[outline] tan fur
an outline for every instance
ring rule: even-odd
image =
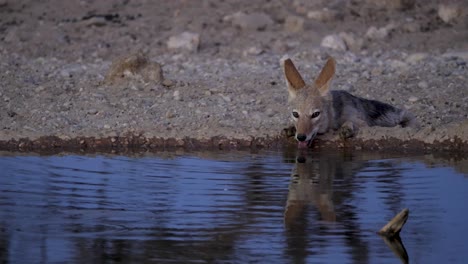
[[[336,63],[334,59],[333,58],[329,58],[326,63],[319,75],[316,79],[315,81],[315,85],[319,91],[321,95],[325,95],[328,91],[329,90],[331,81],[335,73]]]
[[[286,59],[283,63],[283,67],[285,76],[287,82],[289,94],[289,100],[291,100],[295,97],[296,91],[304,87],[306,84],[302,77],[291,60],[290,59]]]
[[[327,111],[329,102],[328,101],[328,93],[332,79],[335,73],[335,60],[330,57],[318,76],[312,84],[306,85],[302,77],[290,59],[285,60],[283,66],[285,77],[287,81],[289,94],[289,102],[295,107],[293,111],[297,112],[300,116],[297,118],[293,116],[293,118],[296,124],[296,135],[306,135],[308,140],[312,138],[317,133],[324,133],[328,128],[328,124]],[[320,112],[319,116],[315,118],[311,116],[316,112]]]
[[[285,60],[283,68],[288,87],[290,104],[293,108],[291,113],[295,124],[296,133],[295,136],[299,143],[299,147],[305,147],[309,145],[317,134],[321,134],[326,133],[329,129],[340,130],[340,136],[344,139],[354,136],[361,126],[372,126],[393,127],[399,125],[402,127],[417,127],[417,121],[410,112],[379,101],[362,98],[354,96],[346,91],[338,90],[330,91],[331,83],[335,73],[336,63],[333,58],[329,58],[321,71],[315,80],[310,84],[306,84],[294,65],[290,59]]]

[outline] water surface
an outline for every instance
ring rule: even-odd
[[[312,152],[299,155],[294,152],[263,152],[254,154],[246,152],[208,152],[186,153],[165,152],[131,157],[103,155],[84,156],[72,155],[48,156],[18,155],[7,154],[0,157],[0,262],[7,263],[211,263],[403,263],[408,259],[410,263],[466,263],[468,256],[465,238],[468,233],[468,188],[467,159],[451,160],[429,156],[413,156],[407,157],[358,153],[349,154]],[[401,243],[386,241],[375,233],[402,208],[410,208],[410,217],[401,234]],[[395,252],[391,248],[395,245],[405,249]]]

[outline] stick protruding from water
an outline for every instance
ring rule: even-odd
[[[398,235],[406,222],[409,216],[409,210],[410,209],[406,208],[400,212],[383,227],[382,227],[378,233],[379,234],[384,236],[391,237]]]

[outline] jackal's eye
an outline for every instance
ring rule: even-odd
[[[299,113],[297,111],[293,111],[292,114],[294,118],[299,118]]]
[[[317,111],[315,112],[311,115],[312,120],[314,118],[316,118],[320,115],[320,111]]]

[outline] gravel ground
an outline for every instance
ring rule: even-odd
[[[155,147],[177,145],[277,146],[286,142],[294,144],[294,140],[284,138],[283,129],[291,125],[287,103],[287,92],[279,62],[282,57],[290,56],[306,79],[313,80],[329,55],[336,58],[338,66],[332,89],[343,89],[362,97],[380,100],[412,111],[421,125],[419,129],[401,128],[364,128],[349,144],[354,147],[447,149],[468,150],[468,90],[466,85],[468,76],[468,12],[466,1],[357,0],[311,1],[246,1],[242,0],[220,1],[64,1],[52,0],[38,1],[0,0],[0,149],[72,146],[133,145]],[[319,137],[316,146],[347,146],[333,132]]]

